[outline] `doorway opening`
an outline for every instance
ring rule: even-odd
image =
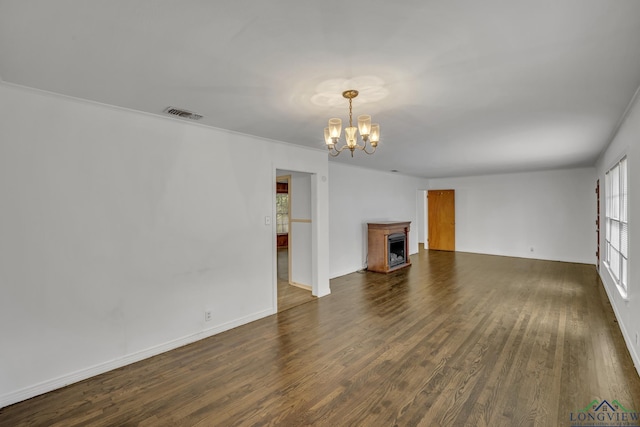
[[[310,199],[310,180],[306,174],[284,171],[279,171],[276,180],[276,245],[277,311],[280,312],[310,301],[314,299],[311,290],[311,269],[310,265],[311,255],[311,240],[304,225],[310,226],[311,218]],[[299,216],[308,216],[309,219],[300,219]],[[308,278],[309,285],[302,284]],[[304,185],[308,182],[308,186]]]

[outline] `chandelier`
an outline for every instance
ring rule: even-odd
[[[346,143],[339,148],[336,148],[340,138],[342,127],[342,121],[338,118],[333,118],[329,119],[328,126],[324,130],[324,136],[327,147],[331,156],[336,157],[346,148],[350,149],[352,158],[355,150],[358,149],[363,151],[367,154],[373,154],[377,147],[379,140],[379,124],[371,124],[371,115],[362,115],[358,116],[358,128],[354,127],[352,121],[352,100],[358,96],[359,91],[353,90],[347,90],[342,93],[343,97],[349,99],[349,127],[345,128]],[[363,141],[362,145],[358,144],[357,135],[358,130]],[[367,142],[373,150],[367,151]]]

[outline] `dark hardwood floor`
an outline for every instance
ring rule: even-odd
[[[578,412],[596,401],[620,402],[627,410],[640,410],[640,380],[633,366],[594,266],[462,253],[423,251],[412,257],[413,266],[386,275],[367,272],[347,275],[331,281],[332,294],[181,348],[0,410],[0,426],[71,426],[75,425],[144,426],[541,426],[574,426]]]
[[[289,284],[289,275],[288,252],[288,248],[279,248],[277,251],[277,290],[278,298],[277,302],[278,306],[278,312],[284,311],[296,306],[306,303],[315,299],[310,290],[303,289]]]

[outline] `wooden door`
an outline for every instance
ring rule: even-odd
[[[427,195],[428,199],[428,248],[435,250],[455,251],[455,190],[429,190]]]

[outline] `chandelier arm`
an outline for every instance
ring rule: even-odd
[[[375,153],[377,146],[375,147],[371,147],[373,148],[371,152],[367,151],[366,146],[366,142],[364,147],[363,145],[363,151],[367,154],[371,155],[371,154]]]
[[[338,154],[342,152],[345,148],[349,148],[348,147],[345,143],[341,148],[337,149],[334,146],[334,149]]]
[[[329,154],[333,156],[333,157],[337,157],[346,147],[347,149],[347,145],[346,144],[344,145],[338,149],[335,145],[330,149],[329,150]]]

